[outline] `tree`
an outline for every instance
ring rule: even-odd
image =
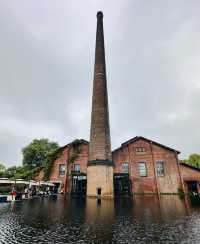
[[[190,165],[195,167],[200,168],[200,154],[190,154],[188,159],[184,160],[184,162]]]
[[[12,166],[12,167],[7,168],[5,172],[4,171],[4,176],[8,178],[13,178],[15,175],[17,171],[17,167],[16,166]]]
[[[6,170],[6,167],[2,164],[0,164],[0,177],[3,177]]]
[[[23,157],[23,166],[26,167],[31,170],[31,169],[38,168],[44,166],[44,164],[47,158],[49,153],[58,149],[59,147],[59,145],[55,142],[50,141],[47,139],[34,139],[31,143],[24,148],[22,149]]]

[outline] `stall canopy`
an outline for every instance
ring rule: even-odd
[[[12,180],[7,178],[0,178],[0,184],[21,184],[33,186],[45,185],[48,186],[54,186],[54,184],[50,182],[46,182],[42,181],[41,182],[37,182],[33,180],[28,181],[21,179]]]

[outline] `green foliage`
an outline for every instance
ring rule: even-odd
[[[25,166],[29,168],[30,169],[39,168],[37,167],[42,167],[47,158],[47,157],[50,152],[55,150],[59,147],[57,143],[56,142],[52,142],[47,139],[34,139],[31,143],[24,148],[22,149],[23,157],[23,166]]]
[[[42,169],[44,169],[46,177],[48,177],[50,173],[53,161],[55,160],[57,153],[58,155],[58,150],[59,146],[56,142],[52,142],[47,139],[34,139],[33,141],[22,150],[23,154],[23,166],[13,166],[6,169],[1,163],[0,166],[0,177],[4,177],[12,179],[21,179],[30,180],[35,178]]]
[[[180,199],[183,199],[184,197],[184,192],[182,188],[183,187],[178,187],[178,192]]]
[[[72,149],[70,152],[69,161],[69,163],[74,163],[74,162],[80,153],[81,152],[80,148],[81,140],[77,139],[75,140],[71,143]]]
[[[12,187],[10,186],[1,186],[0,189],[0,194],[5,195],[11,192],[12,191]]]
[[[17,167],[18,166],[14,166],[7,168],[3,174],[2,177],[4,177],[12,179],[23,179],[27,180],[34,179],[38,173],[40,169],[41,168],[37,168],[31,169],[25,166],[21,166]]]
[[[53,162],[59,157],[62,152],[60,149],[55,149],[57,150],[53,150],[48,153],[46,158],[44,162],[43,168],[44,172],[44,180],[49,180],[49,177],[53,166]]]
[[[200,168],[200,154],[191,154],[188,159],[184,160],[183,161],[183,162],[195,167]]]
[[[5,171],[3,176],[7,178],[14,178],[14,176],[15,176],[18,169],[19,168],[21,167],[13,166],[8,168],[7,167],[6,171]]]
[[[6,170],[6,167],[2,164],[0,164],[0,177],[4,177],[3,176]]]

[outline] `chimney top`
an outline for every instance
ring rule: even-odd
[[[103,12],[102,11],[98,11],[97,14],[97,18],[103,18]]]

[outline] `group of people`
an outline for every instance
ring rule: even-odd
[[[48,186],[47,189],[43,190],[45,189],[36,189],[36,187],[26,187],[23,189],[19,189],[21,190],[14,188],[16,187],[13,187],[11,192],[12,200],[17,200],[28,199],[32,198],[37,195],[43,195],[41,196],[48,195],[50,194],[50,190]]]

